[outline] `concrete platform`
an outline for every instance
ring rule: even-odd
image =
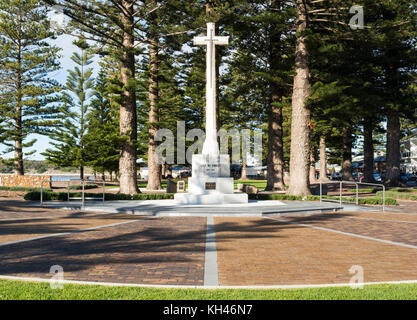
[[[241,204],[248,205],[248,195],[245,193],[234,193],[231,194],[216,192],[214,193],[200,194],[182,193],[178,193],[174,195],[174,199],[177,203],[177,206],[188,205],[214,205],[237,204]],[[233,186],[233,179],[232,184]]]
[[[152,216],[222,216],[245,217],[258,217],[268,215],[276,215],[288,213],[310,213],[338,211],[344,209],[339,204],[304,201],[250,201],[246,204],[203,205],[178,205],[175,200],[150,200],[146,201],[119,201],[93,202],[86,202],[84,209],[81,202],[45,202],[43,206],[49,208],[56,208],[70,210],[78,210],[82,209],[86,211],[113,213],[125,213],[137,215]],[[33,206],[33,203],[29,205]]]

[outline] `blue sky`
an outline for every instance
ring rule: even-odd
[[[61,64],[61,68],[57,71],[50,74],[50,77],[55,79],[61,83],[61,84],[65,84],[68,73],[68,69],[74,69],[74,64],[71,58],[74,51],[77,51],[77,49],[72,43],[74,39],[73,37],[66,35],[62,35],[55,40],[51,40],[51,43],[54,44],[62,49],[61,53],[62,57],[60,60]],[[50,144],[50,139],[44,136],[35,134],[29,136],[27,140],[37,139],[37,141],[33,147],[24,150],[25,153],[33,150],[37,151],[32,155],[25,157],[25,159],[34,160],[42,160],[45,158],[40,154],[48,148],[51,148]],[[4,155],[0,157],[7,158],[14,156],[12,153]],[[96,72],[97,71],[98,65],[96,61],[92,66]],[[0,152],[3,152],[6,148],[0,144]],[[94,71],[94,75],[97,73]]]

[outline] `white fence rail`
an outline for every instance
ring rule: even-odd
[[[341,205],[343,201],[342,197],[343,189],[343,185],[355,185],[356,187],[356,202],[355,200],[356,205],[359,205],[359,185],[363,185],[374,186],[382,188],[383,194],[383,199],[382,210],[385,211],[385,198],[386,200],[385,194],[386,190],[384,184],[365,183],[349,181],[339,181],[337,182],[320,182],[320,202],[323,202],[323,188],[323,184],[339,184],[339,201],[340,205]],[[324,199],[324,200],[328,200],[329,199]]]
[[[67,200],[68,202],[72,200],[81,200],[83,209],[85,206],[85,201],[88,200],[99,200],[103,202],[104,204],[105,200],[105,181],[102,179],[96,179],[92,180],[88,179],[70,179],[72,180],[62,181],[59,182],[67,182]],[[91,183],[102,183],[102,197],[85,197],[85,182]],[[81,197],[71,197],[70,189],[71,183],[72,182],[77,182],[75,181],[80,181],[82,186],[81,195]],[[46,182],[52,182],[49,180],[44,180],[41,184],[41,194],[40,198],[41,206],[42,206],[44,202],[43,199],[43,183]]]

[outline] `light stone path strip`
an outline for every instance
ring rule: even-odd
[[[266,290],[277,289],[295,289],[318,288],[323,288],[350,287],[354,290],[357,286],[382,285],[417,284],[417,280],[390,281],[355,283],[356,284],[348,283],[308,284],[292,285],[241,285],[243,286],[235,285],[208,286],[190,285],[162,285],[152,284],[130,283],[103,282],[71,280],[62,280],[28,277],[8,276],[0,275],[0,280],[22,281],[31,282],[61,284],[84,285],[98,286],[115,287],[137,287],[148,288],[171,289],[250,289]]]
[[[215,238],[215,234],[214,221],[213,216],[209,216],[207,219],[206,245],[205,257],[204,280],[204,286],[217,287],[219,284],[218,273],[217,254]]]
[[[77,230],[59,233],[51,234],[44,236],[42,236],[30,238],[14,241],[3,243],[0,244],[0,247],[27,242],[32,241],[43,239],[47,238],[60,236],[84,232],[91,231],[104,228],[116,226],[126,224],[141,221],[139,220],[130,220],[128,221],[120,222],[106,225]]]
[[[359,238],[369,240],[371,240],[387,244],[399,246],[408,248],[417,249],[417,246],[386,240],[381,239],[362,235],[358,234],[340,231],[333,229],[322,227],[315,226],[307,224],[300,223],[284,220],[286,219],[280,219],[269,217],[265,217],[265,219],[268,219],[290,224],[301,226],[318,230],[331,232],[340,234]]]

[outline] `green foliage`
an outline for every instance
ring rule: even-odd
[[[15,157],[7,162],[14,165],[16,171],[23,174],[23,163],[24,149],[33,146],[37,139],[27,140],[28,136],[33,133],[46,135],[59,123],[60,116],[60,107],[58,103],[60,87],[57,81],[49,77],[50,73],[59,69],[59,48],[50,44],[47,39],[54,36],[49,26],[47,15],[47,10],[40,0],[13,0],[0,2],[0,134],[0,142],[7,147],[4,153],[15,151]],[[30,156],[34,151],[26,154]]]
[[[133,195],[123,194],[117,194],[105,193],[105,201],[131,200],[156,200],[173,199],[175,195],[171,194],[137,194]],[[51,192],[47,191],[43,193],[43,201],[68,201],[68,192]],[[25,200],[32,201],[40,201],[41,195],[40,191],[33,191],[27,193],[24,197]],[[96,198],[100,201],[102,194],[98,193],[85,193],[85,198]],[[80,192],[75,193],[71,192],[70,197],[82,198],[82,193]]]
[[[112,90],[113,77],[107,64],[102,61],[102,67],[98,76],[94,90],[94,94],[90,106],[90,112],[87,117],[87,133],[85,137],[85,147],[88,152],[88,165],[92,167],[96,171],[104,173],[105,171],[114,172],[118,170],[118,164],[120,156],[120,146],[123,139],[119,137],[119,110],[111,103],[113,88]]]
[[[300,201],[305,199],[301,196],[298,196],[282,194],[248,194],[250,200],[265,200]],[[378,194],[374,197],[359,198],[359,205],[382,205],[383,203],[382,195]],[[388,197],[388,194],[385,202],[386,205],[398,205],[398,202],[393,198]],[[317,196],[309,196],[304,200],[310,201],[319,201],[321,197]],[[350,197],[342,197],[343,201],[350,202],[356,202],[356,198]],[[339,201],[339,197],[335,196],[323,196],[323,199],[335,200]]]
[[[393,188],[388,190],[394,192],[398,192],[413,193],[413,192],[416,193],[417,191],[417,189],[403,188]]]
[[[88,184],[84,185],[84,190],[99,188],[100,186],[96,184]],[[83,188],[83,186],[81,185],[73,185],[68,188],[71,190],[82,190]]]
[[[303,197],[301,196],[290,195],[282,194],[249,194],[248,196],[250,200],[284,200],[295,201],[299,201],[303,200]]]
[[[37,188],[23,187],[10,187],[0,186],[0,190],[3,191],[19,191],[36,192],[40,192],[41,190],[41,188]],[[43,188],[46,190],[49,190],[45,188]]]
[[[50,162],[60,166],[75,166],[81,168],[80,178],[83,178],[83,167],[87,164],[88,158],[88,151],[85,146],[85,138],[87,127],[86,119],[88,114],[89,101],[94,83],[92,76],[93,69],[87,67],[92,64],[92,55],[89,50],[86,42],[80,40],[73,43],[80,49],[80,53],[74,52],[71,58],[75,65],[74,69],[69,71],[66,84],[63,98],[64,106],[61,111],[63,118],[61,124],[50,133],[50,138],[56,141],[51,143],[54,149],[47,149],[43,154],[47,159]]]

